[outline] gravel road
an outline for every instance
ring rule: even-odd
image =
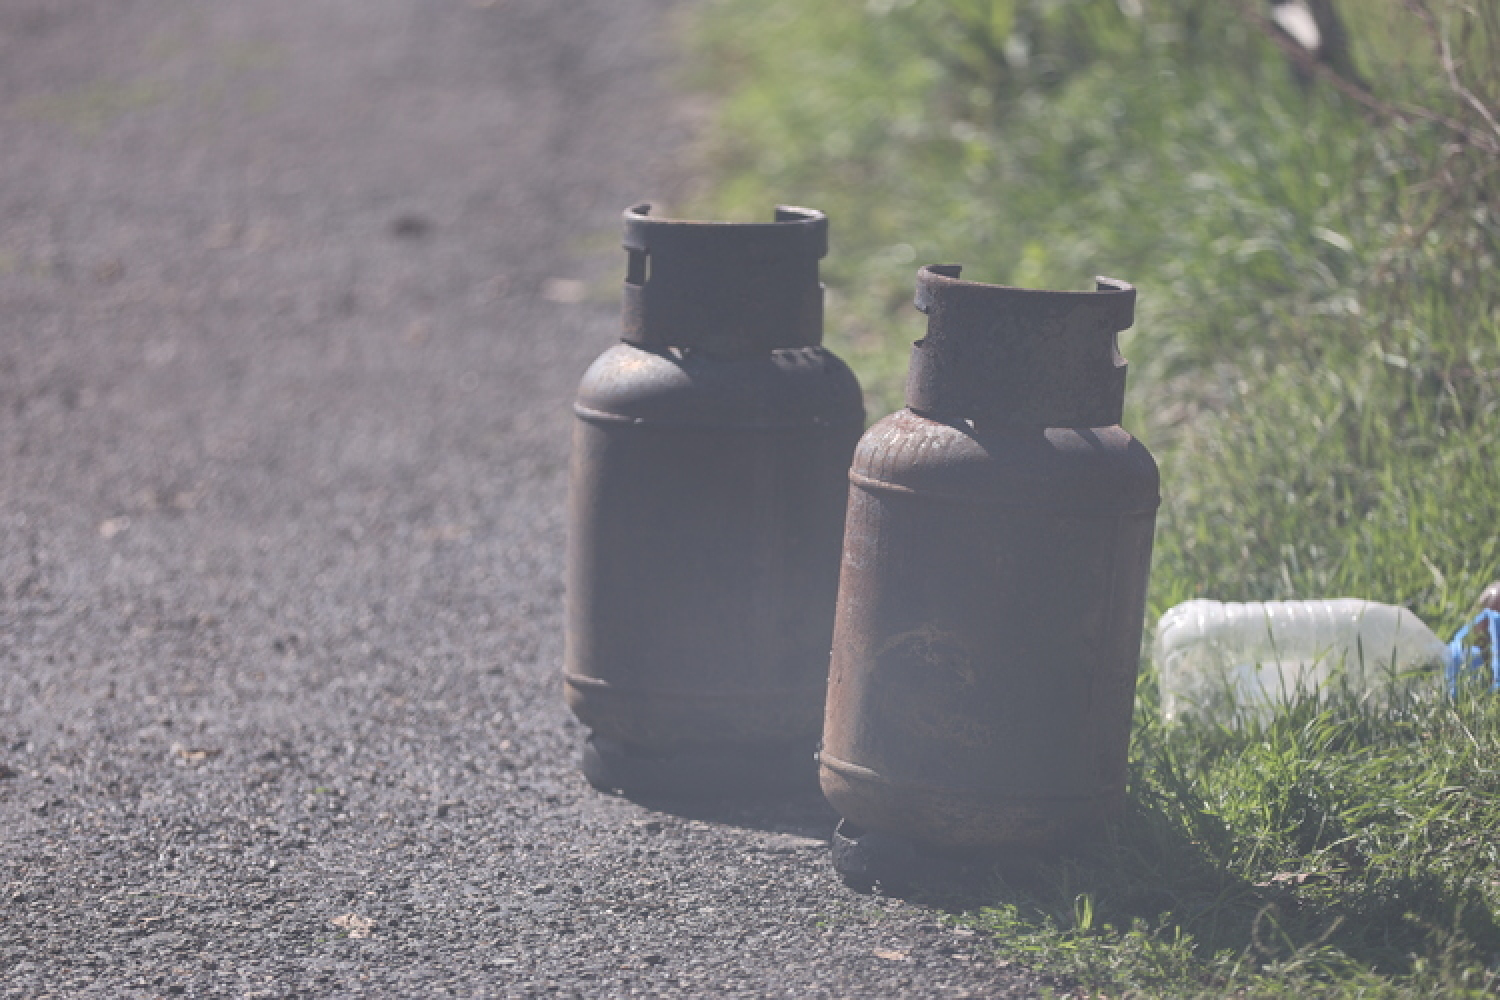
[[[833,876],[825,852],[834,817],[821,800],[653,807],[593,793],[574,770],[582,733],[560,700],[561,578],[570,397],[578,375],[615,334],[618,211],[673,184],[691,123],[670,86],[667,6],[643,0],[0,0],[0,848],[0,996],[1027,996],[1044,981],[996,961],[934,909],[848,892]]]

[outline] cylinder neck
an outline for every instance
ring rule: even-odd
[[[1122,415],[1127,364],[1115,345],[1117,333],[1132,326],[1136,291],[1129,283],[1098,277],[1094,292],[1039,291],[962,281],[958,265],[932,265],[918,271],[915,306],[929,317],[926,337],[914,345],[906,392],[907,406],[928,416],[1047,427],[1094,427],[1118,424]]]
[[[722,357],[752,356],[780,348],[817,346],[822,340],[823,287],[819,278],[819,261],[827,252],[827,219],[820,211],[779,205],[771,223],[724,223],[650,219],[650,205],[642,204],[625,211],[624,245],[629,261],[624,287],[623,340],[640,346],[694,348]]]

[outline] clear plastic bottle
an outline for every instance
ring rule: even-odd
[[[1298,696],[1323,689],[1337,676],[1355,692],[1375,696],[1388,678],[1430,669],[1436,679],[1450,662],[1449,647],[1408,609],[1352,598],[1303,601],[1232,603],[1196,599],[1173,607],[1158,621],[1153,652],[1158,672],[1163,716],[1169,721],[1190,714],[1229,722],[1246,715],[1263,715]]]

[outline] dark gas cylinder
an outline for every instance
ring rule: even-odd
[[[1146,448],[1120,427],[1126,368],[1114,341],[1133,322],[1134,288],[1101,278],[1095,292],[1043,292],[960,281],[958,266],[921,269],[915,305],[929,316],[928,335],[913,348],[905,408],[867,431],[854,458],[821,764],[822,790],[844,819],[843,839],[872,835],[940,849],[1050,847],[1094,829],[1121,808],[1159,482],[1156,464]]]
[[[847,488],[846,469],[865,420],[860,387],[848,367],[823,347],[819,260],[826,252],[826,218],[814,210],[778,207],[774,223],[702,223],[651,219],[644,204],[625,213],[624,341],[606,351],[585,374],[577,395],[570,496],[565,694],[569,706],[593,732],[584,754],[584,772],[596,786],[634,792],[737,792],[745,785],[789,779],[815,783],[814,750],[822,716]]]

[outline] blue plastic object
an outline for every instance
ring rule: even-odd
[[[1485,609],[1457,632],[1449,645],[1449,660],[1446,672],[1450,694],[1456,694],[1460,676],[1470,671],[1479,671],[1488,667],[1492,690],[1500,690],[1500,612]]]

